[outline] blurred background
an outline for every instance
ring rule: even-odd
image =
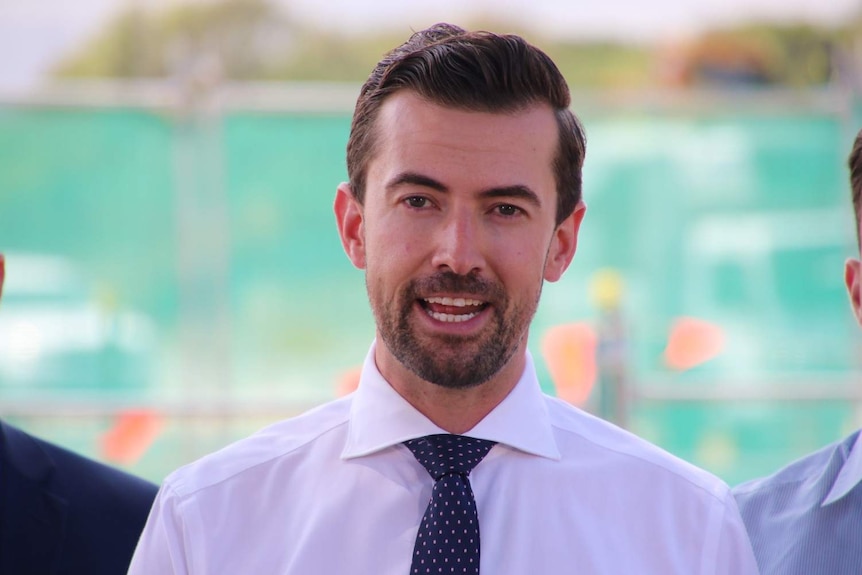
[[[335,187],[346,178],[344,155],[352,108],[360,84],[385,51],[436,21],[521,34],[550,53],[572,85],[574,110],[584,122],[589,140],[585,171],[586,216],[575,262],[562,281],[547,286],[529,341],[547,391],[605,417],[734,483],[768,472],[849,432],[862,422],[862,335],[852,319],[843,284],[843,261],[858,253],[844,159],[862,122],[862,9],[856,0],[680,0],[584,2],[499,0],[430,2],[273,0],[79,0],[73,3],[6,0],[0,5],[0,250],[7,255],[7,286],[0,312],[0,417],[62,445],[160,482],[170,470],[256,430],[350,391],[374,332],[361,272],[352,268],[340,247],[331,210]]]

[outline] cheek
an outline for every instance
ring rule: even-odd
[[[527,299],[532,300],[537,292],[541,290],[545,268],[541,264],[542,258],[531,252],[522,251],[508,258],[508,263],[492,266],[490,272],[505,291],[513,304],[519,301]]]
[[[384,266],[396,268],[408,265],[423,257],[427,243],[420,240],[421,236],[407,232],[397,226],[380,226],[383,228],[368,241],[368,258],[374,258]]]
[[[506,241],[497,243],[490,258],[501,275],[523,282],[531,278],[542,277],[544,273],[544,269],[548,251],[548,239],[542,238],[537,240],[535,236],[509,237]]]
[[[385,234],[376,237],[368,243],[368,249],[366,255],[368,276],[373,278],[378,287],[389,286],[394,289],[403,284],[416,274],[416,270],[421,266],[420,246],[416,245],[413,240],[405,241],[403,236],[400,237],[396,234]]]

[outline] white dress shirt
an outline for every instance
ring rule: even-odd
[[[433,480],[402,442],[408,439],[445,432],[408,404],[381,376],[375,365],[373,345],[364,365],[357,392],[270,427],[174,472],[164,481],[128,572],[133,575],[206,574],[357,575],[408,575],[415,538],[432,489]],[[627,432],[542,393],[530,358],[514,391],[466,435],[499,442],[470,475],[480,521],[482,574],[493,575],[576,574],[639,575],[756,575],[755,560],[733,497],[723,482]]]

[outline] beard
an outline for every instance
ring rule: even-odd
[[[541,289],[541,280],[535,297],[529,301],[511,306],[510,299],[501,284],[472,275],[459,275],[452,272],[443,272],[433,276],[411,280],[396,298],[389,300],[376,300],[366,277],[367,290],[381,339],[396,359],[410,371],[425,381],[451,389],[464,389],[477,386],[489,380],[507,364],[523,340],[537,308]],[[411,318],[417,301],[428,294],[445,292],[471,295],[488,303],[493,314],[491,323],[476,336],[441,335],[422,338],[411,324]]]

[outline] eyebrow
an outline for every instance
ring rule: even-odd
[[[540,208],[542,203],[538,195],[529,186],[518,184],[514,185],[488,188],[480,193],[480,197],[491,198],[503,198],[522,199]],[[403,185],[411,185],[429,188],[442,193],[448,193],[449,189],[446,185],[428,176],[413,172],[401,172],[385,186],[388,191]]]
[[[446,193],[450,190],[444,184],[430,177],[420,174],[412,172],[401,172],[389,182],[385,186],[387,190],[391,190],[402,185],[411,185],[430,188],[440,192]]]

